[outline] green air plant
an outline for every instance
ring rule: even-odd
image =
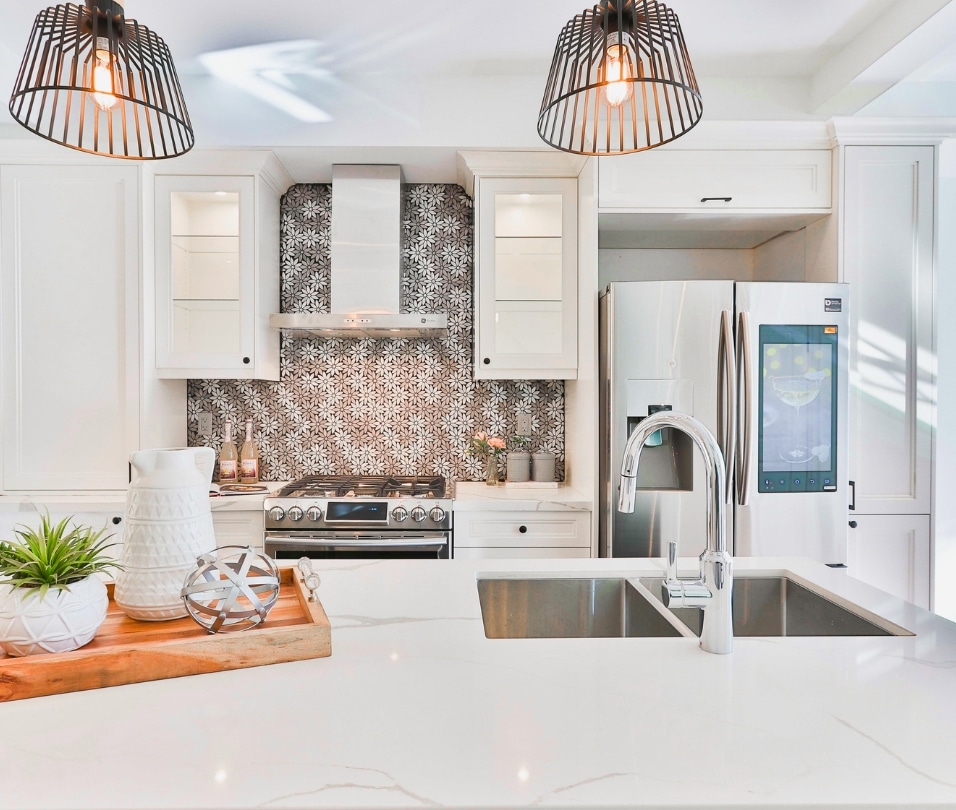
[[[113,535],[104,536],[106,529],[95,531],[89,526],[69,526],[72,516],[54,524],[48,514],[41,516],[41,526],[37,531],[24,525],[14,529],[17,540],[0,543],[0,581],[13,587],[38,591],[41,600],[50,588],[69,590],[69,585],[80,581],[93,574],[121,566],[106,555],[106,550],[113,545],[107,542]]]

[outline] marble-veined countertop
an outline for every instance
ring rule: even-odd
[[[332,622],[332,657],[0,704],[0,808],[453,807],[956,807],[956,625],[807,560],[735,560],[737,571],[790,571],[908,629],[915,636],[844,638],[741,638],[728,656],[707,655],[689,638],[488,640],[483,632],[475,579],[489,574],[624,575],[659,572],[659,560],[339,561],[316,563],[323,579],[319,594]]]

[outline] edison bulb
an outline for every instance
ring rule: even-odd
[[[633,74],[626,48],[619,44],[612,44],[607,48],[605,63],[605,79],[607,83],[604,88],[605,98],[608,104],[612,106],[621,106],[632,94],[632,82]]]
[[[112,56],[108,50],[97,48],[94,54],[94,63],[92,73],[92,97],[96,106],[105,111],[109,110],[117,103],[118,98],[114,95],[112,65]]]

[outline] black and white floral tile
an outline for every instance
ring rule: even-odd
[[[472,377],[473,325],[473,203],[459,185],[413,184],[403,186],[403,310],[413,312],[448,312],[449,336],[443,339],[355,340],[282,337],[280,381],[191,380],[188,385],[188,436],[190,446],[207,443],[197,432],[199,412],[212,412],[216,437],[208,443],[218,451],[224,420],[230,416],[238,426],[251,417],[260,454],[263,480],[289,480],[312,473],[437,474],[456,480],[483,480],[483,461],[467,454],[469,436],[480,430],[507,438],[514,433],[516,412],[532,414],[532,449],[549,450],[557,455],[557,478],[564,478],[564,386],[562,381],[475,381]],[[283,312],[329,312],[331,185],[304,184],[291,187],[281,203],[281,303]]]

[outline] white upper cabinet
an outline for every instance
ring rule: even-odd
[[[572,379],[577,377],[577,184],[574,178],[481,178],[476,179],[476,312],[475,379]]]
[[[623,209],[635,211],[777,209],[784,210],[829,209],[831,205],[831,150],[653,150],[648,152],[599,159],[599,209]]]
[[[128,457],[140,442],[139,233],[139,175],[135,165],[5,165],[0,170],[2,193],[2,310],[0,314],[0,386],[2,390],[2,490],[123,490],[128,482]]]
[[[279,311],[279,203],[287,184],[273,182],[257,170],[247,174],[235,173],[156,175],[154,180],[156,285],[156,363],[159,377],[185,378],[279,379],[279,332],[268,327],[268,315]]]

